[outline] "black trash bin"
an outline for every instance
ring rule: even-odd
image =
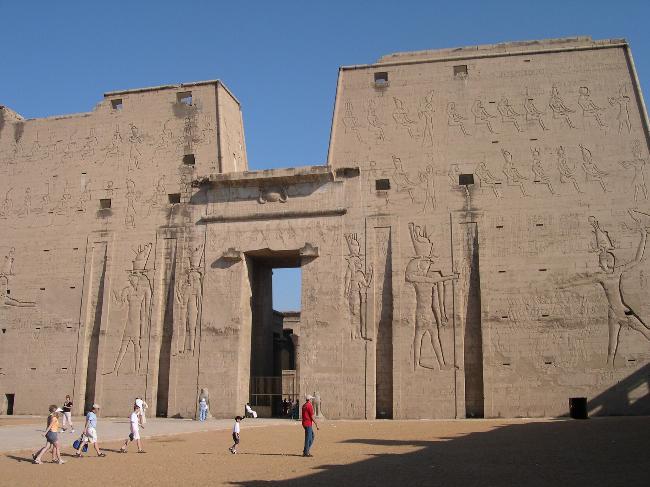
[[[575,398],[570,398],[569,403],[570,417],[574,419],[588,419],[587,404],[587,398],[581,397],[577,397]]]

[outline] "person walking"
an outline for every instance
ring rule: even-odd
[[[130,416],[130,433],[128,437],[125,441],[123,445],[120,449],[120,453],[127,453],[127,449],[129,441],[136,441],[138,448],[138,453],[145,453],[142,447],[139,430],[140,427],[144,429],[144,426],[142,420],[142,416],[140,408],[136,405],[134,405],[133,411]]]
[[[97,422],[97,413],[101,407],[97,404],[93,404],[91,411],[88,412],[86,416],[86,420],[81,441],[76,451],[75,456],[80,457],[82,456],[81,452],[84,445],[92,443],[98,457],[104,457],[107,455],[99,449],[97,431],[96,432]]]
[[[64,464],[65,462],[61,459],[58,439],[59,423],[58,414],[63,411],[55,405],[50,405],[49,410],[50,413],[47,419],[47,427],[45,433],[45,437],[47,441],[46,445],[41,448],[38,452],[32,455],[34,465],[35,464],[42,464],[41,458],[46,451],[51,447],[53,451],[53,461],[59,464]]]
[[[309,452],[314,442],[314,437],[313,426],[315,426],[318,431],[319,428],[315,419],[312,401],[314,397],[308,394],[302,408],[302,424],[305,434],[304,442],[303,457],[310,457],[314,456]]]
[[[233,445],[228,450],[233,454],[237,454],[237,447],[240,442],[240,423],[243,417],[239,416],[236,416],[232,431]]]
[[[63,416],[63,420],[62,431],[66,431],[66,424],[71,428],[71,433],[74,433],[75,431],[72,423],[71,412],[73,405],[73,403],[69,395],[66,395],[65,400],[62,407]]]
[[[207,402],[205,397],[201,397],[199,401],[199,421],[203,422],[204,421],[206,420],[208,412],[208,407]]]

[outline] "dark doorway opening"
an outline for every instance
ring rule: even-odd
[[[6,410],[6,415],[13,415],[14,413],[14,406],[15,394],[11,393],[13,394],[5,394],[6,398],[6,405],[7,403]]]
[[[260,417],[281,417],[288,414],[287,401],[295,401],[298,396],[298,383],[295,352],[295,337],[299,334],[300,310],[276,310],[274,304],[274,286],[283,293],[301,293],[300,270],[302,260],[298,250],[284,251],[274,251],[265,250],[246,253],[251,287],[251,317],[252,323],[251,336],[250,385],[250,404]],[[298,273],[293,272],[294,282],[290,279],[274,279],[274,269],[298,269]],[[299,281],[296,285],[295,275]]]

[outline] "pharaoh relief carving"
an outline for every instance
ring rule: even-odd
[[[429,237],[426,227],[418,226],[411,222],[408,226],[415,254],[406,267],[405,280],[414,287],[416,300],[415,319],[415,329],[413,345],[414,361],[414,371],[421,367],[433,369],[433,365],[421,363],[422,341],[428,333],[440,370],[451,368],[445,360],[440,338],[439,330],[441,326],[446,326],[448,320],[444,297],[444,283],[449,281],[458,279],[458,274],[443,275],[442,270],[437,266],[439,256],[434,253],[434,246]]]
[[[572,183],[575,189],[579,193],[583,193],[576,179],[576,162],[571,163],[568,158],[564,146],[559,146],[556,151],[558,160],[557,166],[560,174],[560,179],[561,183]]]
[[[29,301],[23,301],[15,298],[10,295],[10,279],[14,277],[15,248],[11,247],[4,259],[2,270],[0,270],[0,307],[35,307],[37,303]]]
[[[119,351],[112,371],[105,374],[118,374],[124,358],[130,346],[132,346],[134,359],[134,370],[136,374],[140,374],[141,368],[141,359],[142,341],[147,335],[150,323],[152,288],[151,283],[146,274],[147,263],[152,247],[152,242],[145,245],[140,245],[135,252],[135,257],[132,262],[132,269],[128,274],[128,284],[119,293],[113,292],[113,299],[119,308],[126,309],[126,314],[123,321],[121,343]]]
[[[433,103],[434,91],[432,90],[422,99],[418,112],[419,118],[424,121],[424,129],[422,139],[422,146],[433,146],[433,119],[434,107]]]
[[[493,120],[497,118],[496,116],[489,113],[485,108],[481,100],[475,100],[471,110],[475,118],[475,126],[485,125],[490,133],[494,134],[498,133],[493,126]]]
[[[595,119],[599,127],[604,128],[607,126],[602,117],[602,112],[604,112],[605,108],[600,107],[592,100],[589,88],[583,85],[579,90],[578,104],[581,108],[583,113],[583,118],[591,118]]]
[[[204,248],[202,245],[189,249],[189,267],[185,272],[185,276],[177,285],[175,291],[176,299],[180,306],[180,318],[175,328],[176,342],[176,353],[181,354],[189,353],[193,354],[196,346],[197,325],[200,321],[202,305],[202,283],[203,277],[201,269],[201,264],[204,252]]]
[[[529,178],[524,177],[518,170],[514,164],[512,155],[509,151],[501,149],[501,151],[505,161],[502,171],[506,176],[508,186],[516,186],[520,188],[523,196],[530,196],[527,190],[526,184]]]
[[[258,203],[262,204],[279,202],[280,203],[285,203],[288,199],[288,194],[286,188],[283,186],[271,187],[273,188],[261,187],[259,188]]]
[[[548,104],[551,109],[553,113],[553,118],[556,119],[564,120],[569,128],[577,128],[573,123],[570,115],[576,111],[567,106],[564,101],[559,92],[558,88],[556,86],[552,86],[550,99]]]
[[[631,125],[629,107],[631,100],[627,93],[627,84],[622,84],[619,89],[619,94],[608,98],[608,101],[611,106],[618,106],[618,112],[616,117],[618,128],[618,133],[620,134],[625,131],[629,134],[631,131]]]
[[[449,127],[459,127],[462,134],[466,136],[471,134],[465,125],[467,118],[462,115],[457,111],[455,102],[449,102],[447,106],[447,119]]]
[[[393,97],[394,107],[393,114],[393,118],[398,127],[405,129],[411,139],[414,139],[418,137],[416,128],[417,122],[411,119],[409,115],[409,110],[405,106],[404,102],[400,99],[396,97]]]
[[[355,339],[362,338],[370,340],[373,338],[368,330],[367,315],[367,299],[368,289],[372,281],[373,275],[373,270],[371,265],[364,273],[363,267],[361,249],[357,234],[346,234],[345,236],[349,251],[349,253],[346,259],[348,264],[345,275],[344,294],[348,302],[348,306],[351,317],[351,338]]]
[[[476,167],[474,172],[477,176],[481,187],[485,186],[491,189],[493,193],[496,198],[501,198],[502,195],[499,189],[502,183],[502,180],[495,177],[490,171],[485,161],[481,161]]]
[[[608,173],[599,169],[594,160],[591,151],[587,147],[580,144],[579,147],[580,147],[583,161],[582,165],[588,181],[597,181],[600,185],[604,192],[608,192],[606,185],[605,177]]]
[[[510,103],[507,97],[502,97],[497,104],[497,109],[501,117],[502,123],[511,123],[515,127],[518,132],[522,132],[523,130],[520,119],[523,118],[523,114],[518,113]]]
[[[534,183],[546,186],[551,194],[556,195],[550,177],[546,173],[542,164],[541,159],[541,153],[539,148],[536,147],[531,149],[532,155],[532,169],[534,176]]]
[[[369,131],[374,132],[374,136],[376,140],[381,141],[385,140],[385,135],[383,127],[387,125],[377,116],[376,110],[375,99],[369,99],[367,109],[367,119],[369,126]]]
[[[354,108],[352,102],[348,101],[345,104],[345,114],[343,119],[343,123],[345,128],[345,133],[350,133],[354,134],[359,142],[364,142],[360,134],[358,120],[354,113]]]
[[[643,150],[639,140],[635,140],[632,145],[633,160],[620,162],[622,166],[627,169],[633,169],[634,173],[632,184],[634,188],[634,199],[636,202],[641,194],[644,199],[648,200],[648,191],[645,183],[644,170],[646,164],[646,160],[643,156]]]
[[[650,341],[650,326],[643,320],[639,309],[634,309],[627,304],[635,300],[627,299],[621,284],[622,275],[640,264],[644,257],[647,241],[647,230],[650,225],[650,215],[631,209],[628,213],[635,223],[636,230],[640,233],[636,253],[633,259],[623,264],[619,264],[614,253],[615,249],[607,231],[602,229],[597,219],[593,216],[589,217],[594,240],[590,246],[598,255],[599,270],[579,275],[572,279],[562,287],[596,284],[602,288],[608,303],[608,333],[607,364],[613,366],[618,348],[620,332],[622,328],[629,328],[642,334],[646,339]]]
[[[549,130],[546,126],[544,122],[543,116],[545,115],[545,112],[540,111],[535,105],[533,98],[526,97],[524,101],[525,116],[526,122],[535,122],[539,124],[541,128],[545,131]]]

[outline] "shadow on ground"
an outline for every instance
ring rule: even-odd
[[[427,441],[399,441],[388,439],[349,439],[344,442],[358,445],[360,450],[369,452],[368,460],[346,465],[323,465],[318,463],[318,447],[314,449],[315,459],[304,459],[314,463],[314,473],[293,479],[278,481],[257,480],[231,483],[231,485],[260,486],[318,486],[367,485],[495,487],[530,486],[576,486],[583,485],[608,487],[649,485],[650,479],[650,417],[536,422],[498,426],[489,431]],[[394,447],[395,453],[371,453],[374,447]],[[418,450],[402,453],[404,447],[414,447]]]

